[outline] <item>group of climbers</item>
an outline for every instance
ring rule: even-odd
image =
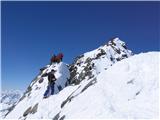
[[[47,89],[44,94],[44,97],[42,98],[48,98],[49,96],[54,94],[54,89],[55,81],[57,80],[55,76],[55,74],[56,70],[52,69],[49,73],[46,73],[41,76],[42,77],[47,77],[48,79],[48,84]],[[63,54],[61,53],[60,52],[57,56],[55,55],[52,56],[50,62],[52,63],[50,64],[57,62],[57,63],[61,62],[63,58]],[[61,89],[59,85],[58,88],[60,91],[62,88]]]
[[[61,53],[60,53],[56,56],[55,54],[52,56],[50,60],[51,64],[57,62],[57,63],[61,62],[63,58],[63,54]]]

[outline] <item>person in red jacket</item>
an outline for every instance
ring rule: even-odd
[[[56,62],[56,55],[55,54],[51,57],[50,61],[52,65],[53,62]]]
[[[60,62],[62,61],[63,57],[63,53],[59,53],[57,56],[55,55],[54,54],[50,60],[51,64],[55,62],[59,63]]]
[[[61,61],[62,61],[63,57],[63,53],[60,53],[56,56],[58,56]]]

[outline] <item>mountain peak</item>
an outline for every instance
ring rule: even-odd
[[[131,51],[127,48],[124,42],[118,38],[113,38],[108,43],[93,50],[85,53],[77,57],[72,64],[68,65],[62,62],[55,62],[52,64],[46,66],[42,69],[40,69],[40,73],[31,83],[24,94],[19,101],[12,107],[13,109],[9,110],[8,115],[5,117],[6,119],[15,118],[22,120],[27,119],[44,119],[63,120],[61,119],[84,117],[91,118],[95,117],[100,119],[103,112],[103,117],[114,117],[112,118],[121,117],[121,113],[115,111],[122,111],[125,116],[132,115],[126,112],[121,104],[121,102],[128,107],[128,103],[135,100],[139,101],[143,87],[144,86],[138,83],[146,82],[139,75],[139,69],[144,70],[143,71],[144,78],[150,80],[146,75],[148,75],[148,70],[153,66],[154,69],[149,72],[154,72],[155,67],[154,64],[151,66],[147,66],[147,72],[146,67],[142,69],[142,60],[147,65],[153,59],[156,61],[153,54],[151,58],[148,54],[141,58],[129,57],[133,55]],[[44,94],[49,86],[48,82],[49,78],[45,74],[53,70],[55,71],[54,75],[56,79],[54,86],[52,87],[54,92],[48,97],[44,99]],[[138,104],[131,104],[129,111],[133,108],[136,110],[135,114],[139,115],[136,108]],[[146,61],[145,57],[150,58],[150,61]],[[137,69],[135,74],[135,64]],[[115,100],[118,104],[114,104]],[[155,101],[152,98],[151,103],[153,104],[152,100]],[[149,105],[150,109],[153,107]],[[134,64],[130,64],[132,61]],[[144,97],[148,96],[149,93]],[[98,107],[97,104],[97,99],[98,101]],[[129,59],[122,60],[126,58]],[[87,107],[87,111],[85,111]],[[96,112],[101,111],[98,113]]]
[[[107,46],[114,46],[121,47],[121,46],[125,48],[126,50],[127,48],[125,42],[120,39],[119,37],[116,37],[111,39],[107,42]]]
[[[114,40],[112,41],[117,42],[123,42],[122,39],[121,41],[119,37],[116,37],[112,39]]]
[[[129,50],[127,48],[125,44],[126,43],[122,41],[117,37],[112,39],[107,43],[107,46],[106,44],[97,48],[97,49],[87,52],[82,55],[78,56],[72,65],[70,66],[71,76],[70,82],[73,83],[77,84],[88,76],[89,78],[94,76],[96,76],[90,73],[94,73],[90,71],[92,71],[96,72],[93,74],[98,74],[105,69],[107,69],[115,63],[121,60],[129,57],[133,55],[133,53]],[[81,67],[81,70],[77,69],[80,67]],[[93,69],[96,67],[96,70]],[[100,66],[102,67],[99,67]]]

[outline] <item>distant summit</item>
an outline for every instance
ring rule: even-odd
[[[23,94],[22,91],[18,90],[9,90],[11,91],[6,90],[1,92],[0,101],[0,106],[1,106],[0,110],[1,116],[0,115],[1,118],[5,117],[5,115],[9,112],[7,111],[11,110],[15,103],[18,102],[18,101],[22,95]]]

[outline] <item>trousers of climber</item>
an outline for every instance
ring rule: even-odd
[[[55,70],[51,70],[51,72],[44,74],[43,77],[48,76],[48,84],[47,89],[44,94],[44,98],[50,97],[49,96],[54,94],[54,87],[56,79],[55,75],[53,74],[55,74]]]

